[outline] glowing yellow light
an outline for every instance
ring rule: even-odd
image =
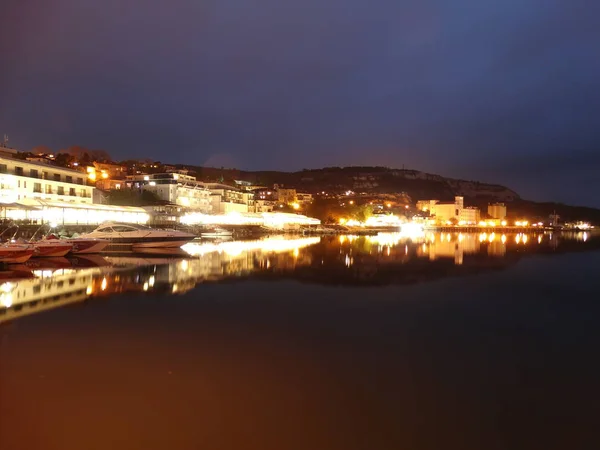
[[[354,203],[353,199],[352,201],[351,199],[349,202],[350,205],[353,205]]]
[[[518,244],[520,244],[521,240],[521,234],[517,234],[515,238],[515,242]]]
[[[485,233],[481,233],[479,236],[479,241],[481,242],[485,242],[483,241],[487,240],[487,234]]]
[[[88,173],[93,173],[95,172],[95,168],[90,166],[89,165],[86,169]]]
[[[93,293],[93,289],[92,285],[88,285],[90,286],[87,286],[86,291],[86,295],[91,295]]]
[[[153,276],[152,275],[149,279],[148,283],[150,287],[153,287],[155,283],[155,277]]]
[[[296,259],[299,255],[299,249],[297,248],[295,248],[293,252],[293,255]]]
[[[508,225],[507,224],[507,222],[508,221],[505,220],[501,221],[501,225],[504,226]]]
[[[149,283],[147,282],[146,281],[143,285],[143,290],[146,291],[147,291],[149,287]]]
[[[108,282],[107,284],[107,279],[105,278],[104,277],[101,283],[101,289],[102,291],[106,290],[107,286]]]
[[[539,235],[537,240],[538,242],[539,245],[542,241],[542,235]]]
[[[461,233],[459,233],[458,238],[459,242],[462,242],[464,239],[464,235]]]
[[[391,207],[391,203],[387,203],[386,207],[387,206],[389,209]]]
[[[300,204],[295,202],[295,203],[292,204],[293,209],[297,210],[300,209]]]
[[[528,240],[528,236],[527,235],[523,235],[522,240],[524,245],[525,244],[526,244]]]
[[[12,306],[13,298],[12,293],[3,293],[1,294],[0,295],[0,305],[5,306],[3,307],[8,308]]]
[[[93,181],[96,180],[97,176],[96,178],[96,173],[94,172],[92,172],[88,174],[88,178]]]
[[[344,218],[340,218],[339,220],[339,224],[342,225],[345,223],[346,223],[346,219]]]
[[[504,245],[506,243],[507,239],[506,235],[502,235],[501,237],[501,241]]]
[[[107,174],[109,173],[103,172],[102,173],[102,177],[103,179],[107,179],[109,175]]]
[[[486,225],[488,224],[484,221],[480,221],[479,224],[479,226],[484,227],[488,226]]]
[[[488,240],[491,244],[495,239],[495,233],[491,233],[488,238]]]

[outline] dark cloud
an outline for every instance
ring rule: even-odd
[[[175,1],[5,0],[1,4],[0,50],[5,63],[0,71],[0,131],[10,133],[13,143],[24,149],[43,144],[60,149],[75,144],[110,150],[111,154],[200,164],[214,160],[250,169],[295,169],[328,165],[375,164],[410,167],[466,178],[482,178],[516,187],[524,196],[600,205],[590,186],[600,187],[592,174],[600,141],[597,125],[600,115],[600,28],[596,25],[600,7],[591,1],[530,0],[380,1],[336,0],[181,0]]]

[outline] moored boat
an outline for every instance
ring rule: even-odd
[[[27,261],[33,256],[34,252],[34,247],[30,245],[24,244],[19,244],[8,243],[0,245],[0,263],[11,264],[19,264],[23,263]]]
[[[71,243],[59,240],[39,240],[41,241],[30,242],[34,249],[33,257],[62,257],[68,254],[73,248],[73,244]]]
[[[177,248],[195,239],[195,235],[175,230],[166,230],[154,229],[143,225],[113,222],[105,222],[93,231],[82,235],[78,238],[91,239],[100,239],[108,241],[114,245],[125,245],[130,246],[134,249],[141,248]]]
[[[99,253],[107,247],[110,243],[109,241],[101,239],[76,237],[74,238],[64,238],[60,239],[54,235],[50,235],[45,239],[48,241],[57,241],[72,244],[71,254],[90,254]]]
[[[203,238],[209,239],[224,238],[230,238],[233,236],[233,232],[219,227],[217,227],[201,232],[200,237]]]

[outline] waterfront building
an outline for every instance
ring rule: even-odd
[[[460,211],[459,224],[464,225],[477,225],[480,220],[480,212],[479,208],[475,207],[465,207]]]
[[[416,209],[420,211],[426,212],[430,212],[434,205],[438,203],[438,200],[421,200],[416,202]]]
[[[240,213],[244,213],[253,212],[255,208],[254,199],[254,193],[246,191],[227,185],[220,183],[208,183],[198,182],[211,192],[212,211],[216,214],[225,214],[233,212]]]
[[[309,193],[303,193],[297,192],[296,195],[296,202],[301,206],[305,206],[310,205],[313,201],[313,195]]]
[[[3,151],[0,155],[0,203],[15,203],[26,199],[81,204],[92,204],[94,187],[87,184],[87,177],[85,173],[44,163],[18,159],[8,156]]]
[[[297,193],[296,189],[286,188],[281,188],[276,185],[275,187],[277,194],[279,203],[289,205],[297,202]]]
[[[156,174],[143,174],[127,176],[126,183],[128,188],[146,190],[154,193],[163,201],[179,205],[195,211],[206,213],[215,212],[213,208],[213,199],[214,195],[207,187],[204,183],[196,181],[195,177],[181,173],[160,173]]]
[[[502,220],[506,218],[507,214],[507,208],[504,203],[496,203],[494,204],[489,204],[488,207],[488,214],[491,218],[496,219]]]
[[[464,198],[460,196],[456,196],[454,202],[437,202],[431,205],[430,214],[435,216],[437,222],[444,223],[450,221],[454,221],[457,223],[460,221],[461,213],[464,207]]]

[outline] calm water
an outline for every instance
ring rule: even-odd
[[[264,241],[191,244],[182,255],[117,255],[35,261],[0,272],[0,450],[191,449],[505,449],[595,448],[600,420],[600,238],[586,234],[565,236],[533,235],[441,234],[408,237],[392,234],[373,237],[273,238]]]

